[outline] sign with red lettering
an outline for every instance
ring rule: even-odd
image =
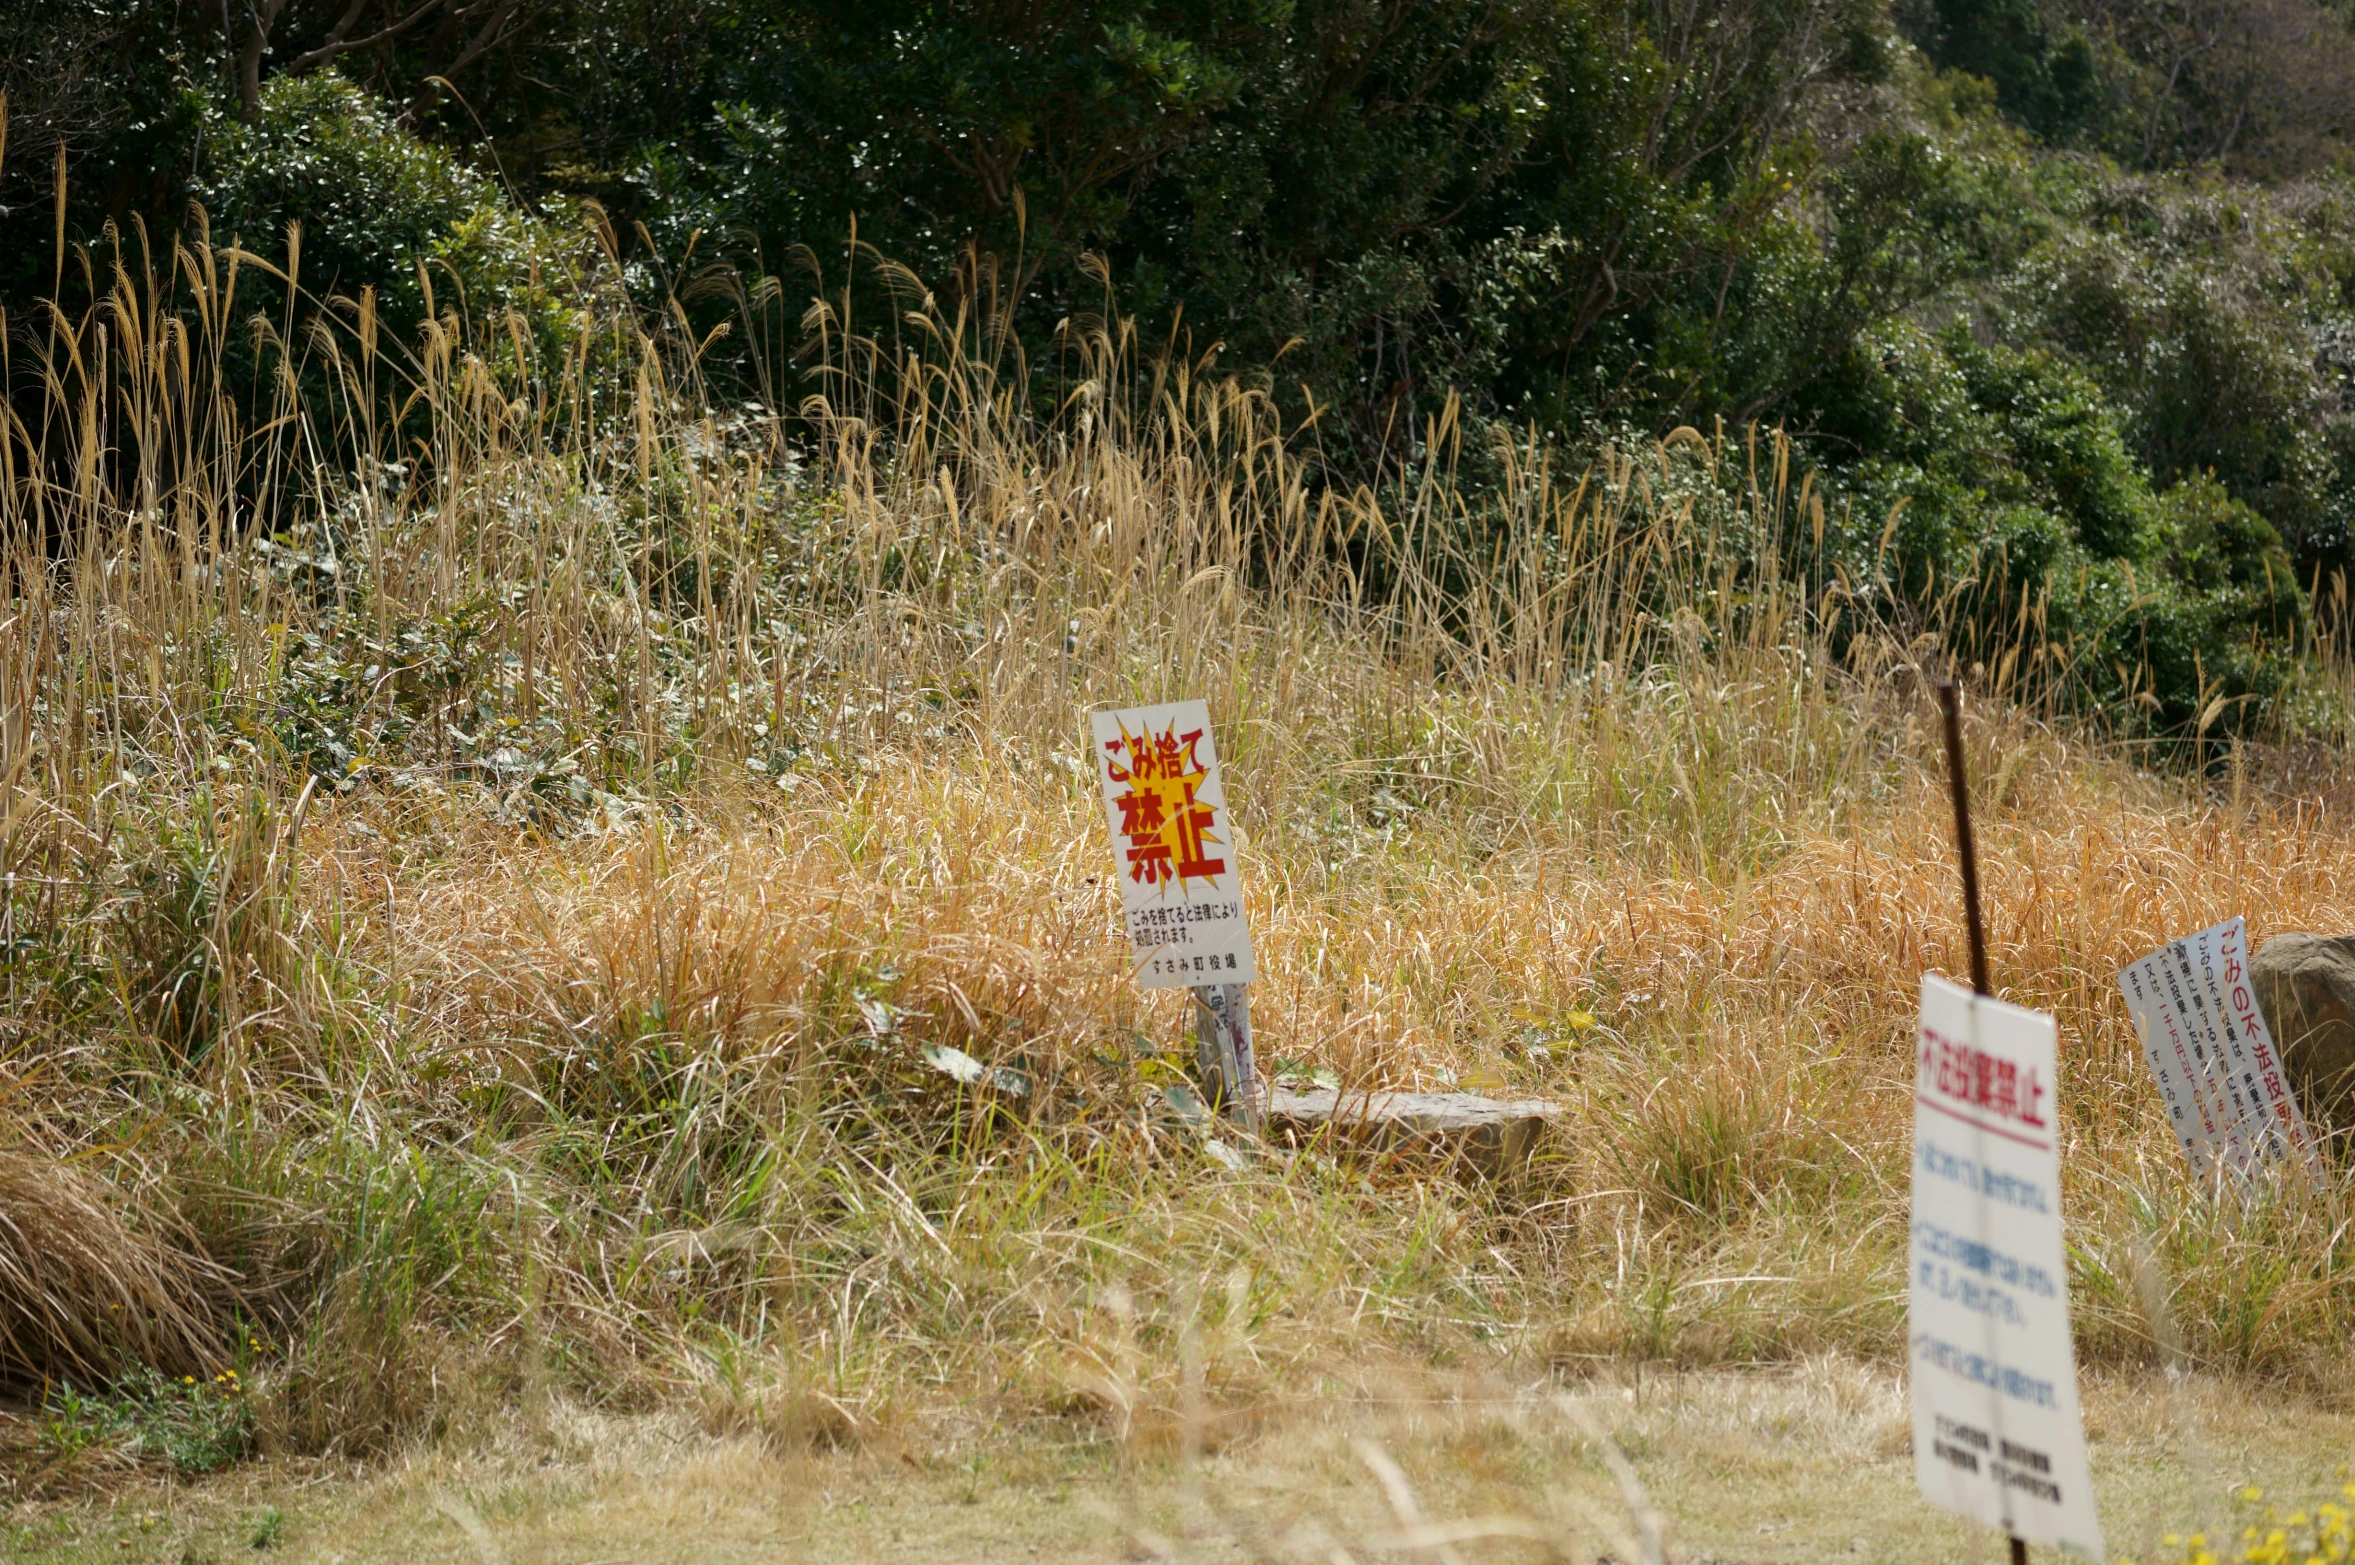
[[[2194,1174],[2204,1178],[2221,1166],[2244,1185],[2268,1167],[2287,1162],[2311,1171],[2313,1148],[2305,1122],[2283,1074],[2279,1052],[2256,1001],[2247,970],[2248,945],[2244,918],[2236,918],[2173,942],[2123,969],[2118,977],[2172,1125]]]
[[[1916,1045],[1916,1088],[1908,1317],[1916,1481],[1926,1501],[2029,1541],[2098,1560],[2105,1557],[2084,1445],[2066,1291],[2067,1274],[2058,1177],[2056,1024],[2050,1015],[2014,1007],[1925,975]]]
[[[1251,982],[1256,974],[1242,903],[1239,866],[1205,702],[1197,700],[1091,714],[1093,764],[1102,791],[1130,939],[1138,954],[1136,978],[1147,989]]]

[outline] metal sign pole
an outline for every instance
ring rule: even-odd
[[[1256,1135],[1261,1127],[1249,1013],[1247,984],[1194,985],[1192,992],[1196,1002],[1198,1072],[1213,1107],[1220,1110],[1242,1128]]]
[[[1973,992],[1983,996],[1993,996],[1989,976],[1977,864],[1960,723],[1960,689],[1955,679],[1941,680],[1936,687],[1943,718],[1945,750],[1963,889]],[[2027,1545],[2023,1539],[2013,1534],[2008,1538],[2010,1565],[2028,1565]]]

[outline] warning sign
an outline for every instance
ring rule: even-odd
[[[2027,1540],[2099,1560],[2103,1549],[2084,1446],[2068,1310],[2056,1140],[2057,1034],[2052,1017],[1983,997],[1935,977],[1924,976],[1918,1034],[1908,1321],[1917,1484],[1927,1502]]]
[[[2117,979],[2143,1040],[2147,1060],[2192,1171],[2204,1178],[2220,1165],[2244,1183],[2268,1165],[2288,1160],[2307,1168],[2313,1151],[2305,1122],[2283,1075],[2278,1050],[2257,1004],[2247,970],[2248,947],[2244,918],[2237,917],[2169,944],[2122,970]]]
[[[1092,749],[1122,887],[1125,922],[1138,955],[1137,980],[1146,989],[1248,983],[1256,976],[1243,908],[1238,863],[1205,702],[1195,700],[1091,715]]]

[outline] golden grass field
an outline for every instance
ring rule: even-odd
[[[246,413],[221,394],[241,252],[185,252],[47,337],[48,413],[0,441],[9,595],[0,635],[7,1006],[0,1014],[0,1365],[20,1391],[4,1471],[22,1515],[107,1532],[162,1471],[228,1467],[217,1493],[350,1463],[462,1464],[585,1418],[865,1473],[985,1460],[1153,1462],[1169,1504],[1196,1448],[1293,1464],[1284,1430],[1400,1384],[1571,1388],[1690,1372],[1732,1405],[1746,1373],[1872,1386],[1882,1412],[1902,1333],[1912,1020],[1920,974],[1962,969],[1960,903],[1927,680],[1952,655],[1935,627],[1855,619],[1871,590],[1783,569],[1822,506],[1776,436],[1680,433],[1566,475],[1535,441],[1497,450],[1486,488],[1450,479],[1448,426],[1386,493],[1323,491],[1251,389],[1077,327],[1061,415],[1041,422],[1009,344],[926,299],[893,359],[820,298],[809,322],[840,378],[800,425],[706,411],[685,350],[627,314],[555,367],[453,317],[411,357],[375,343],[364,300],[256,333],[278,402]],[[2299,1482],[2340,1442],[2355,1272],[2349,1169],[2245,1211],[2185,1174],[2111,975],[2168,936],[2245,912],[2253,934],[2355,928],[2355,795],[2335,749],[2249,744],[2205,774],[2154,769],[2061,701],[2066,648],[1980,661],[1967,726],[1998,989],[2061,1020],[2065,1189],[2079,1358],[2125,1408],[2169,1365],[2297,1413]],[[1158,1105],[1187,1052],[1179,1004],[1131,988],[1082,733],[1092,707],[1200,695],[1218,725],[1262,975],[1252,1002],[1262,1061],[1360,1083],[1545,1094],[1567,1118],[1525,1177],[1492,1183],[1309,1151],[1226,1167]],[[937,1041],[1026,1074],[1021,1103],[964,1097],[918,1055]],[[1843,1433],[1794,1483],[1837,1510]],[[1676,1469],[1696,1495],[1730,1491],[1691,1455]],[[2150,1500],[2191,1504],[2225,1463]]]

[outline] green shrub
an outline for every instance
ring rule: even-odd
[[[1991,81],[2007,114],[2050,140],[2067,141],[2104,118],[2103,88],[2094,45],[2083,31],[2060,23],[2034,0],[1902,0],[1892,9],[1904,30],[1938,65]]]
[[[2001,280],[1998,311],[2007,334],[2064,352],[2089,373],[2118,411],[2130,446],[2162,486],[2205,473],[2266,517],[2287,540],[2302,575],[2347,563],[2347,450],[2355,448],[2343,402],[2344,342],[2355,336],[2355,259],[2342,189],[2324,180],[2289,200],[2204,179],[2133,179],[2104,174],[2052,192],[2076,222]]]
[[[1885,564],[1907,597],[1923,601],[1976,574],[1990,546],[2015,544],[2008,588],[2028,587],[2070,558],[2138,557],[2146,553],[2152,505],[2149,481],[2127,449],[2114,410],[2088,378],[2048,351],[1979,344],[1961,327],[1936,334],[1904,326],[1870,336],[1851,354],[1820,418],[1820,443],[1872,453],[1851,468],[1847,482],[1874,526],[1901,504]]]
[[[2191,473],[2161,493],[2129,448],[2119,409],[2090,377],[2048,349],[1980,343],[1960,326],[1937,334],[1906,327],[1877,335],[1848,359],[1822,433],[1876,454],[1850,466],[1838,482],[1850,519],[1832,548],[1853,579],[1885,581],[1899,613],[1955,624],[1965,659],[2057,674],[2078,705],[2103,712],[2125,731],[2175,735],[2238,731],[2261,719],[2288,679],[2306,627],[2306,602],[2278,530],[2210,473]]]
[[[217,241],[230,239],[276,263],[289,258],[288,225],[301,224],[296,283],[314,301],[375,289],[382,330],[395,341],[411,342],[426,316],[456,310],[469,319],[490,322],[509,309],[521,311],[538,334],[563,332],[576,267],[549,227],[510,203],[491,180],[404,129],[367,92],[331,73],[273,78],[263,89],[258,116],[248,124],[217,114],[206,135],[205,171],[196,188]],[[257,278],[259,299],[241,282],[240,300],[282,309],[283,293]]]
[[[2200,728],[2211,722],[2210,707],[2221,700],[2217,718],[2229,730],[2243,727],[2283,688],[2300,641],[2308,607],[2277,529],[2211,476],[2196,474],[2161,496],[2152,543],[2161,585],[2153,593],[2136,642],[2121,640],[2116,652],[2140,654],[2168,726]]]

